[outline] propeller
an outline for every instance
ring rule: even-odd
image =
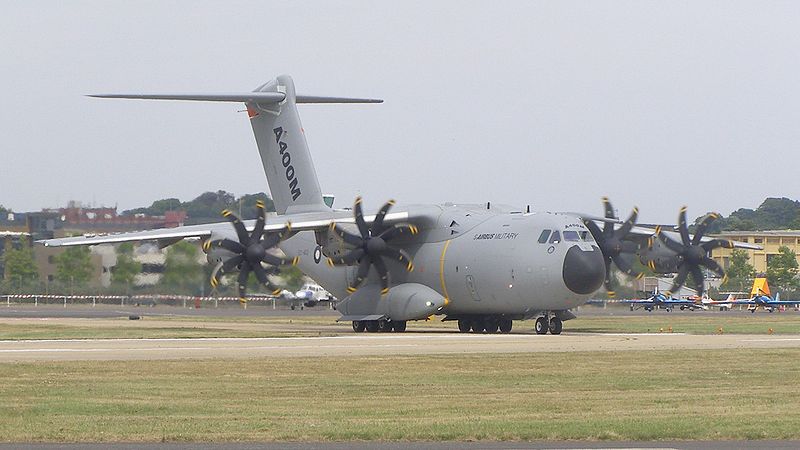
[[[733,248],[733,242],[723,239],[715,239],[702,243],[700,243],[709,225],[720,216],[716,213],[708,213],[700,222],[693,237],[689,235],[686,217],[687,206],[683,206],[680,211],[679,216],[678,231],[681,238],[681,242],[676,241],[661,233],[661,227],[656,227],[656,235],[669,249],[676,253],[678,271],[671,289],[666,293],[669,297],[686,282],[687,276],[691,275],[697,295],[702,296],[704,291],[704,276],[702,268],[704,267],[716,273],[725,280],[726,275],[723,269],[712,259],[706,255],[715,248]]]
[[[278,295],[282,290],[271,283],[268,278],[268,274],[274,273],[277,266],[290,265],[296,265],[299,261],[299,257],[285,258],[275,256],[267,252],[291,235],[291,223],[287,222],[284,228],[278,231],[270,232],[263,232],[266,220],[264,203],[260,200],[255,203],[259,213],[253,231],[249,234],[240,218],[228,209],[222,211],[222,216],[231,222],[236,232],[238,241],[226,238],[212,241],[208,240],[203,245],[204,251],[208,252],[213,248],[222,248],[236,255],[216,265],[211,275],[210,283],[213,288],[217,287],[220,281],[220,276],[239,268],[238,284],[238,291],[241,303],[246,303],[246,286],[250,273],[254,273],[259,282],[272,291],[272,295]],[[262,267],[262,262],[274,267],[268,268]]]
[[[608,292],[609,297],[613,297],[616,293],[612,290],[611,279],[611,266],[612,262],[623,272],[637,279],[641,278],[643,274],[635,270],[632,265],[632,258],[626,258],[622,254],[635,254],[638,246],[633,242],[624,239],[635,225],[638,215],[638,208],[634,207],[632,213],[619,229],[614,229],[614,224],[610,222],[605,222],[602,230],[591,220],[584,220],[585,225],[589,228],[603,255],[605,261],[606,275],[604,284]],[[605,211],[605,217],[609,219],[616,219],[612,205],[607,197],[602,198]]]
[[[390,241],[407,232],[413,235],[418,233],[417,227],[411,224],[397,224],[390,226],[384,226],[384,219],[389,210],[395,203],[392,199],[382,206],[372,223],[368,226],[363,215],[361,197],[356,197],[354,211],[355,220],[359,234],[354,234],[344,230],[334,223],[330,224],[330,230],[340,237],[345,243],[354,248],[342,256],[328,258],[328,264],[332,266],[339,265],[353,265],[358,263],[358,269],[355,278],[347,288],[348,293],[354,293],[367,277],[370,267],[374,267],[381,280],[381,295],[388,293],[390,281],[385,259],[386,258],[404,263],[407,271],[412,272],[414,267],[412,259],[404,250],[390,246]]]

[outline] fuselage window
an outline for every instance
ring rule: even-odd
[[[550,245],[551,244],[555,244],[559,243],[561,239],[559,231],[553,231],[553,232],[549,240]]]
[[[570,241],[574,242],[577,241],[581,241],[577,232],[572,230],[568,230],[563,232],[563,236],[565,241]]]
[[[545,230],[543,230],[538,240],[539,243],[546,243],[551,232],[551,230],[547,229]]]

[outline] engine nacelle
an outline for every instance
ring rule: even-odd
[[[442,295],[429,287],[418,283],[404,283],[391,288],[385,296],[380,296],[380,286],[374,285],[365,285],[352,295],[337,305],[337,310],[344,315],[343,320],[375,320],[380,317],[387,317],[392,320],[416,320],[423,319],[440,312],[445,305],[446,301]]]

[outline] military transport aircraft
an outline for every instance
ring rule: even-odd
[[[676,308],[683,310],[687,309],[691,310],[700,309],[705,309],[705,305],[689,299],[681,299],[672,297],[656,291],[649,298],[645,299],[622,300],[619,302],[630,305],[630,310],[640,309],[644,309],[651,312],[658,309],[663,309],[669,312]]]
[[[282,75],[250,92],[221,94],[107,94],[94,97],[231,102],[245,103],[277,214],[267,220],[262,203],[258,219],[244,222],[230,211],[222,212],[227,222],[100,236],[44,240],[46,246],[86,245],[151,240],[163,247],[185,238],[201,238],[209,262],[215,265],[211,282],[216,286],[222,275],[237,272],[240,297],[246,301],[245,285],[250,273],[272,290],[267,271],[273,266],[297,264],[300,269],[339,299],[340,320],[352,321],[354,331],[404,331],[406,322],[443,314],[445,320],[457,320],[461,332],[511,332],[513,320],[534,319],[536,333],[561,334],[563,321],[576,317],[568,310],[584,303],[609,277],[611,262],[630,275],[637,276],[630,263],[635,254],[655,271],[677,272],[676,285],[683,284],[688,273],[702,287],[704,265],[721,275],[723,270],[705,256],[711,248],[734,245],[730,241],[702,238],[706,225],[717,216],[708,215],[692,238],[686,229],[685,208],[681,213],[678,232],[635,226],[637,210],[618,229],[611,205],[606,199],[606,218],[574,213],[536,212],[487,203],[474,204],[410,205],[400,209],[390,200],[375,215],[365,215],[358,197],[352,211],[335,209],[325,204],[297,111],[297,103],[377,103],[381,100],[296,95],[292,78]],[[279,247],[287,257],[279,257],[267,251]]]

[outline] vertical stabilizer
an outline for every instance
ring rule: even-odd
[[[247,102],[246,105],[273,201],[278,214],[329,210],[325,204],[297,110],[295,89],[291,77],[282,75],[258,88],[254,92],[277,92],[285,95],[284,100],[278,103],[261,103]]]

